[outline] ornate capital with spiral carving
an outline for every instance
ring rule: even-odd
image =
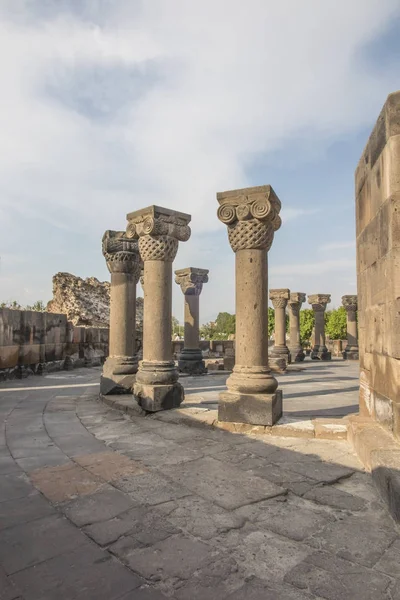
[[[142,261],[139,254],[138,243],[136,239],[129,239],[124,231],[118,231],[108,230],[103,234],[102,245],[102,250],[110,273],[122,272],[133,274],[137,283],[139,279],[142,266]]]
[[[244,249],[264,249],[268,251],[271,247],[275,231],[281,227],[281,219],[279,215],[281,203],[270,185],[248,188],[218,193],[217,198],[220,205],[217,214],[220,221],[227,225],[229,242],[234,252]]]
[[[190,215],[183,213],[156,206],[151,206],[144,209],[128,214],[127,217],[128,222],[126,236],[132,239],[139,238],[139,249],[141,257],[143,261],[153,260],[162,261],[173,261],[177,253],[179,241],[187,241],[190,237],[191,231],[188,225],[191,219]]]
[[[358,300],[357,295],[346,295],[342,297],[342,303],[345,309],[348,313],[353,312],[355,313],[357,310],[357,304]]]
[[[328,294],[316,294],[312,295],[308,295],[308,303],[312,305],[312,309],[316,312],[325,312],[327,304],[331,302],[331,296]]]
[[[290,289],[271,289],[269,297],[275,309],[278,308],[286,308],[288,301],[290,297]]]
[[[181,288],[183,294],[188,295],[195,295],[199,296],[202,290],[203,284],[208,282],[208,275],[209,271],[205,269],[195,268],[186,268],[175,271],[175,281]]]

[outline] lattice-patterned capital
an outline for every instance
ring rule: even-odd
[[[139,279],[142,266],[142,262],[140,257],[137,240],[127,238],[126,233],[122,231],[116,231],[108,230],[103,234],[102,245],[103,253],[110,273],[123,272],[133,274],[137,283]]]
[[[220,205],[217,214],[220,221],[227,225],[229,242],[234,252],[245,249],[262,249],[269,250],[273,241],[274,233],[281,225],[280,215],[281,203],[270,185],[262,186],[218,193],[217,198]]]
[[[312,305],[312,309],[316,312],[324,312],[326,309],[327,304],[331,302],[331,296],[328,294],[315,294],[313,295],[309,295],[308,298],[308,303]]]
[[[139,250],[143,261],[151,260],[166,261],[173,261],[177,253],[179,241],[187,241],[190,237],[191,231],[188,225],[191,219],[190,215],[183,213],[156,206],[151,206],[144,209],[128,214],[127,236],[132,239],[139,238]]]
[[[288,301],[290,297],[290,289],[271,289],[270,292],[269,297],[275,309],[278,308],[286,308]]]
[[[304,293],[296,292],[292,292],[291,294],[290,292],[290,297],[288,302],[289,308],[293,313],[297,313],[301,310],[302,303],[306,301],[306,294]]]
[[[342,303],[347,312],[356,312],[357,310],[358,302],[357,295],[346,295],[342,297]]]
[[[195,268],[187,268],[175,271],[175,281],[181,288],[182,292],[186,295],[200,295],[202,290],[203,284],[208,282],[208,275],[209,271],[205,269]]]

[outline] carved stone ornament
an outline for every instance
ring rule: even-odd
[[[108,230],[103,234],[102,245],[102,249],[108,268],[111,273],[119,272],[132,273],[138,282],[142,266],[142,261],[140,257],[137,240],[128,238],[124,231],[118,231]]]
[[[357,304],[358,298],[357,300],[357,295],[346,295],[342,297],[342,303],[344,307],[347,312],[356,312],[357,310]]]
[[[316,312],[324,312],[326,309],[326,305],[331,302],[331,296],[328,294],[315,294],[313,295],[309,295],[308,298],[308,303],[312,305],[313,310]]]
[[[181,288],[183,294],[188,295],[195,295],[199,296],[202,290],[203,284],[208,282],[208,275],[209,271],[205,269],[195,268],[186,268],[179,270],[175,271],[175,281]]]
[[[306,295],[307,294],[298,292],[296,293],[291,293],[290,296],[288,303],[290,308],[293,312],[299,311],[301,307],[302,303],[306,302]]]
[[[127,237],[132,239],[139,238],[139,249],[142,260],[173,261],[177,253],[179,241],[187,241],[190,237],[191,231],[188,225],[191,219],[190,215],[183,213],[156,206],[152,206],[133,212],[127,215],[128,223],[126,233]]]
[[[227,225],[229,242],[234,252],[244,249],[264,249],[268,251],[271,247],[275,231],[281,227],[281,219],[279,215],[281,203],[270,185],[218,193],[217,198],[220,205],[217,214],[220,221]]]
[[[286,308],[286,306],[290,297],[290,289],[271,289],[269,297],[275,309],[278,308]]]

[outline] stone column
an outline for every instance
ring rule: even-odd
[[[196,268],[187,268],[175,271],[175,281],[180,286],[184,296],[184,347],[179,356],[179,371],[193,375],[202,374],[207,371],[199,345],[199,298],[202,290],[203,284],[208,282],[208,270]]]
[[[327,294],[317,294],[308,296],[308,303],[311,304],[314,312],[315,322],[315,333],[314,346],[311,353],[311,358],[315,360],[331,360],[331,354],[328,350],[325,344],[325,326],[324,315],[327,305],[331,300],[331,296]]]
[[[290,332],[290,338],[289,349],[292,362],[299,362],[304,361],[305,356],[300,339],[300,311],[302,303],[306,301],[306,294],[298,292],[296,293],[291,293],[288,304],[289,308]]]
[[[274,370],[285,371],[290,360],[289,350],[286,344],[286,308],[290,295],[290,289],[271,289],[269,297],[275,310],[275,342],[270,354],[269,364]]]
[[[140,363],[133,392],[143,410],[153,412],[179,406],[184,398],[183,388],[178,381],[178,373],[172,355],[171,333],[172,327],[172,264],[177,252],[179,241],[187,241],[190,236],[190,229],[188,225],[191,219],[190,215],[155,206],[151,206],[127,215],[128,222],[127,235],[139,238],[139,251],[144,264],[144,306],[143,329],[143,359]]]
[[[227,226],[230,245],[236,256],[236,362],[232,374],[227,381],[228,391],[219,394],[218,420],[259,425],[273,425],[282,415],[282,391],[277,389],[278,383],[271,373],[268,364],[268,263],[267,253],[272,244],[274,233],[281,225],[279,214],[281,203],[270,185],[225,192],[216,194],[219,203],[218,218]]]
[[[342,303],[347,313],[347,346],[343,353],[343,359],[358,360],[359,358],[358,338],[357,325],[357,320],[356,316],[357,312],[357,295],[346,295],[342,297]]]
[[[136,342],[136,286],[140,276],[141,264],[137,240],[127,238],[125,232],[107,230],[103,237],[103,254],[106,260],[108,268],[111,274],[110,301],[109,350],[109,355],[103,367],[100,389],[101,394],[131,393],[137,371]]]

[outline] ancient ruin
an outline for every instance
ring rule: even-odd
[[[192,374],[201,374],[206,372],[206,368],[199,345],[199,298],[203,288],[203,284],[208,282],[208,270],[196,268],[188,268],[175,271],[175,281],[180,286],[184,296],[184,347],[179,356],[179,360],[178,367],[180,372]]]
[[[124,392],[131,392],[138,366],[136,351],[136,287],[141,273],[141,260],[139,254],[137,241],[127,237],[125,232],[107,230],[103,237],[103,253],[111,275],[110,310],[110,328],[109,355],[104,366],[101,381],[101,393],[106,394]]]
[[[290,338],[290,343],[289,347],[291,362],[300,362],[304,361],[305,355],[301,342],[300,335],[300,311],[302,304],[306,299],[306,293],[295,292],[290,294],[290,297],[288,302],[289,310]]]
[[[346,295],[342,297],[342,302],[347,314],[347,345],[343,353],[343,359],[358,360],[359,358],[358,340],[357,319],[357,295]]]
[[[179,241],[187,241],[190,237],[190,215],[155,206],[150,207],[128,214],[127,236],[131,239],[138,239],[139,254],[144,264],[144,280],[143,359],[140,363],[134,387],[134,393],[140,406],[147,411],[153,412],[179,406],[184,398],[183,388],[178,381],[178,371],[172,356],[171,334],[172,328],[172,264],[178,250]]]
[[[331,355],[326,346],[325,326],[324,315],[327,305],[331,300],[331,296],[328,294],[315,294],[308,296],[308,303],[311,304],[314,312],[315,320],[315,330],[314,345],[312,349],[311,356],[313,360],[331,360]]]
[[[219,398],[218,417],[222,421],[267,425],[271,425],[279,419],[282,413],[282,394],[278,387],[278,383],[268,366],[268,251],[272,244],[275,231],[279,229],[281,222],[279,215],[281,203],[270,185],[217,193],[217,199],[219,203],[218,218],[227,226],[229,242],[235,254],[236,270],[235,274],[236,286],[236,362],[232,374],[227,381],[228,392],[220,392]]]
[[[290,295],[290,289],[271,289],[269,296],[275,310],[275,336],[274,345],[271,351],[269,360],[271,369],[273,365],[276,370],[284,371],[290,361],[290,355],[289,350],[286,344],[286,308]]]

